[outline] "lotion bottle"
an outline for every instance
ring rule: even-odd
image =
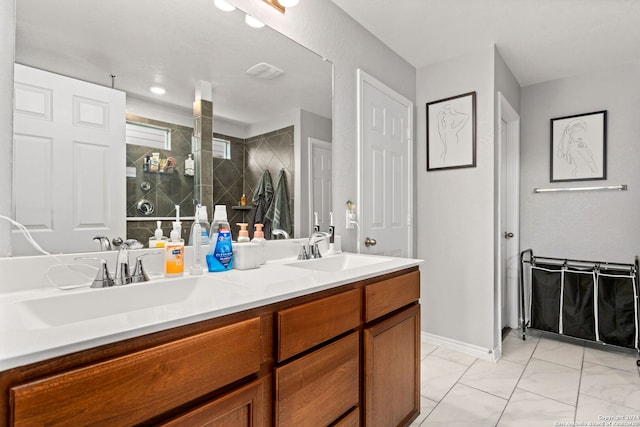
[[[180,238],[180,225],[178,222],[174,222],[169,241],[165,245],[165,266],[164,275],[167,277],[178,277],[183,275],[184,271],[184,240]]]

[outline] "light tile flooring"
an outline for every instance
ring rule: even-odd
[[[526,341],[522,341],[520,331],[511,331],[503,340],[503,356],[497,364],[422,342],[421,383],[421,415],[412,423],[412,427],[441,426],[560,426],[564,425],[603,426],[640,426],[640,372],[636,365],[636,352],[578,341],[529,329]]]

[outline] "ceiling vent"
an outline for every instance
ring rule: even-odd
[[[284,71],[270,64],[262,62],[264,63],[259,63],[249,68],[246,73],[257,78],[266,79],[268,80],[276,78],[284,73]]]

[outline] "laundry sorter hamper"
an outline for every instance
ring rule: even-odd
[[[640,323],[638,285],[639,263],[637,255],[633,264],[627,264],[556,258],[535,256],[530,248],[520,253],[520,290],[522,333],[522,338],[526,340],[526,329],[531,328],[614,346],[635,349],[638,353],[637,364],[640,368]]]

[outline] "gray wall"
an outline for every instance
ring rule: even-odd
[[[281,14],[261,1],[249,0],[230,0],[231,3],[249,13],[299,43],[331,61],[334,65],[333,156],[333,207],[344,206],[347,200],[357,200],[357,82],[356,69],[361,68],[412,101],[416,99],[416,71],[413,67],[366,30],[332,2],[325,0],[307,0]],[[343,250],[356,251],[355,233],[350,230],[346,233],[344,221],[336,221],[336,233],[343,236]]]
[[[418,257],[425,260],[422,270],[421,282],[422,322],[421,329],[429,334],[486,349],[493,349],[494,261],[494,131],[494,48],[490,47],[479,52],[424,68],[417,71],[417,190],[417,242]],[[469,168],[426,172],[426,103],[476,90],[477,167]]]
[[[0,215],[12,217],[12,164],[13,160],[12,149],[13,133],[12,129],[13,119],[13,87],[15,40],[15,0],[7,0],[0,2],[0,156],[3,160],[3,165],[0,169],[0,210]],[[6,221],[0,220],[0,257],[10,255],[10,226]]]
[[[637,217],[640,206],[640,87],[638,80],[640,64],[636,63],[579,76],[529,86],[522,89],[521,114],[521,248],[533,248],[535,254],[547,256],[622,262],[632,262],[635,255],[640,254],[640,222]],[[549,183],[550,119],[601,110],[608,110],[607,155],[607,181]],[[609,185],[628,184],[630,190],[622,192],[589,192],[532,194],[533,187],[559,187]]]

